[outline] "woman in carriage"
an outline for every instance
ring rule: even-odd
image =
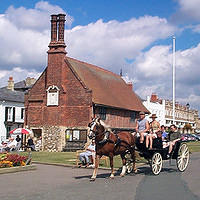
[[[150,132],[146,137],[146,148],[152,149],[153,141],[153,139],[157,138],[158,135],[157,135],[161,129],[160,124],[157,120],[156,122],[157,115],[156,117],[156,114],[152,114],[151,119],[152,117],[152,122],[150,124]]]

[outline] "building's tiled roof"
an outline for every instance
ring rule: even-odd
[[[24,103],[24,92],[18,91],[14,91],[10,90],[5,87],[1,88],[0,89],[0,100],[3,101],[8,101],[17,102]]]
[[[14,86],[15,89],[20,88],[21,89],[22,88],[26,88],[26,84],[25,80],[22,80],[22,81],[15,83]]]
[[[25,80],[18,82],[14,84],[14,89],[19,90],[19,89],[23,89],[26,90],[31,88],[33,86],[31,85],[27,85]]]
[[[72,69],[78,76],[88,89],[92,90],[92,97],[93,103],[117,108],[130,110],[135,111],[143,111],[147,113],[149,113],[149,112],[143,105],[141,101],[138,97],[130,88],[120,76],[111,72],[93,65],[83,62],[77,60],[72,58],[66,57],[66,62],[70,65]]]

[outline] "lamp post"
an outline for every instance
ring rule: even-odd
[[[188,103],[186,104],[187,112],[187,132],[188,134],[189,126],[189,112],[190,104]]]

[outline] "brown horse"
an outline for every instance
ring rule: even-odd
[[[95,168],[93,172],[93,174],[90,180],[93,181],[96,179],[98,167],[99,165],[99,159],[104,155],[109,157],[110,161],[111,173],[110,178],[114,178],[113,159],[114,155],[119,155],[121,156],[123,165],[122,170],[120,176],[124,176],[126,172],[126,155],[128,152],[131,156],[133,167],[134,172],[138,171],[137,170],[135,164],[135,139],[133,135],[131,133],[123,131],[124,132],[119,132],[117,135],[112,132],[105,124],[100,118],[94,118],[91,123],[90,122],[88,126],[89,128],[89,132],[88,137],[91,139],[95,139],[96,147]],[[109,138],[104,142],[105,133],[108,132],[109,130]]]

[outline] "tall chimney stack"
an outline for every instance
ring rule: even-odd
[[[55,15],[51,15],[51,40],[49,44],[49,50],[47,51],[48,55],[48,63],[46,73],[46,86],[45,84],[46,89],[50,86],[55,85],[59,88],[62,88],[62,80],[61,82],[62,76],[63,68],[65,65],[65,61],[66,53],[65,48],[66,46],[64,40],[65,20],[65,14],[61,14]]]
[[[57,15],[51,15],[51,42],[56,42],[57,40]]]
[[[51,41],[49,45],[49,48],[48,53],[62,53],[66,54],[65,48],[66,46],[64,40],[65,21],[65,14],[61,14],[57,15],[53,14],[52,16],[51,14]]]
[[[65,22],[66,21],[65,18],[65,14],[59,14],[58,17],[59,26],[58,29],[58,41],[60,42],[64,42],[64,36]]]

